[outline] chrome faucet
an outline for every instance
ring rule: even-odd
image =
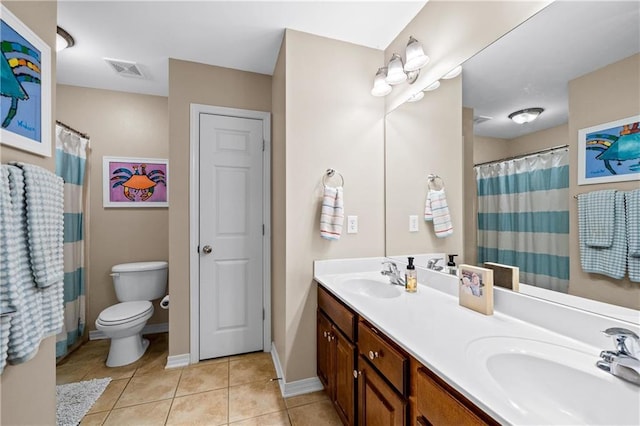
[[[443,259],[437,258],[431,258],[433,259],[429,259],[427,263],[427,268],[430,269],[437,271],[441,271],[445,268],[443,266],[437,265],[438,262]]]
[[[405,281],[402,275],[398,269],[397,264],[392,261],[382,261],[383,269],[381,274],[389,277],[391,284],[396,285],[405,286]]]
[[[632,331],[624,328],[616,327],[607,329],[602,333],[613,338],[616,351],[603,351],[599,354],[602,359],[596,362],[597,367],[629,382],[640,385],[640,339],[638,335]]]

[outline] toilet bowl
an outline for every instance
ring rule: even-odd
[[[142,338],[142,330],[155,311],[151,300],[160,298],[165,294],[167,277],[167,262],[139,262],[116,265],[112,268],[112,275],[117,299],[121,302],[103,310],[95,321],[96,329],[102,332],[106,337],[112,339],[106,364],[109,367],[117,367],[132,363],[142,357],[149,345],[149,341]]]

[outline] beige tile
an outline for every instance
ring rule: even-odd
[[[290,423],[288,415],[286,411],[279,411],[281,412],[272,413],[257,417],[237,422],[232,423],[231,425],[236,426],[290,426]]]
[[[108,411],[112,409],[128,383],[130,379],[121,379],[117,380],[112,380],[107,387],[103,393],[90,409],[88,413],[90,414],[104,411]]]
[[[211,364],[206,364],[195,368],[185,369],[182,373],[176,394],[176,396],[179,396],[228,387],[229,383],[228,377],[229,375],[229,367],[228,363],[215,363]]]
[[[314,426],[318,425],[329,426],[342,426],[342,422],[330,401],[328,400],[292,408],[288,410],[292,426]]]
[[[138,367],[134,375],[136,376],[146,374],[152,374],[164,371],[166,366],[167,361],[168,353],[167,351],[160,351],[156,352],[152,351],[148,351],[141,359]]]
[[[102,362],[98,364],[95,364],[83,378],[83,380],[88,380],[96,378],[101,378],[110,377],[115,380],[132,377],[138,367],[138,363],[133,363],[125,366],[117,367],[108,367]]]
[[[110,412],[104,424],[106,426],[123,426],[164,425],[171,406],[171,400],[163,400],[124,408],[116,409]]]
[[[230,386],[238,385],[255,381],[259,381],[268,380],[276,377],[276,374],[270,354],[263,352],[261,356],[252,356],[244,358],[235,359],[231,359],[229,363],[229,382]]]
[[[81,421],[80,426],[99,426],[103,424],[109,414],[109,411],[105,411],[99,413],[89,414],[85,415]]]
[[[228,388],[179,397],[175,397],[167,421],[167,425],[219,425],[226,424],[228,419]]]
[[[72,362],[67,362],[56,367],[56,385],[64,384],[82,381],[82,380],[94,367],[93,365],[86,363],[82,363],[76,364]]]
[[[321,401],[328,400],[328,396],[324,390],[320,391],[309,393],[287,398],[285,399],[285,403],[287,408],[291,408],[300,406],[312,403]]]
[[[191,364],[188,366],[184,368],[186,369],[191,368],[195,368],[210,364],[223,363],[228,363],[229,361],[229,357],[219,357],[221,358],[216,358],[204,360],[202,360],[195,364]]]
[[[173,398],[180,377],[181,371],[165,371],[161,373],[149,375],[136,376],[131,379],[125,389],[115,406],[117,408],[166,399]]]
[[[238,386],[233,386],[229,388],[229,421],[234,422],[284,410],[285,406],[277,382],[265,382],[254,382]]]
[[[237,355],[230,356],[230,361],[240,360],[243,359],[247,359],[258,358],[267,357],[271,358],[271,354],[267,352],[257,351],[259,352],[254,352]]]

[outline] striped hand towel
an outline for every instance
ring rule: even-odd
[[[612,219],[612,215],[616,190],[602,190],[588,193],[582,196],[582,203],[585,204],[588,211],[586,218],[587,225],[585,239],[586,245],[590,247],[600,247],[604,248],[611,247],[613,242],[614,222]]]
[[[431,200],[430,198],[432,190],[428,190],[426,199],[425,203],[424,218],[425,221],[432,221],[433,219],[433,213],[431,205]]]
[[[587,242],[591,234],[589,217],[592,213],[593,203],[590,203],[587,194],[578,195],[578,215],[580,258],[582,269],[588,273],[596,273],[619,279],[624,278],[627,261],[627,242],[624,212],[624,196],[622,192],[616,191],[613,206],[609,208],[609,219],[613,224],[613,239],[610,247],[592,247]]]
[[[344,218],[343,187],[333,187],[325,186],[320,219],[320,229],[321,237],[330,240],[338,240],[341,235]]]
[[[640,282],[640,190],[634,190],[625,193],[626,207],[626,213],[625,215],[626,221],[628,252],[628,256],[627,260],[629,277],[632,282]]]
[[[437,190],[430,190],[427,197],[427,202],[432,219],[436,237],[440,238],[444,238],[453,234],[453,228],[447,202],[444,188]],[[425,207],[425,220],[427,220],[427,210]]]

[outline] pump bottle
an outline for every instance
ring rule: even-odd
[[[417,272],[413,263],[415,257],[408,257],[408,264],[406,268],[405,279],[405,287],[406,291],[412,293],[417,291]]]

